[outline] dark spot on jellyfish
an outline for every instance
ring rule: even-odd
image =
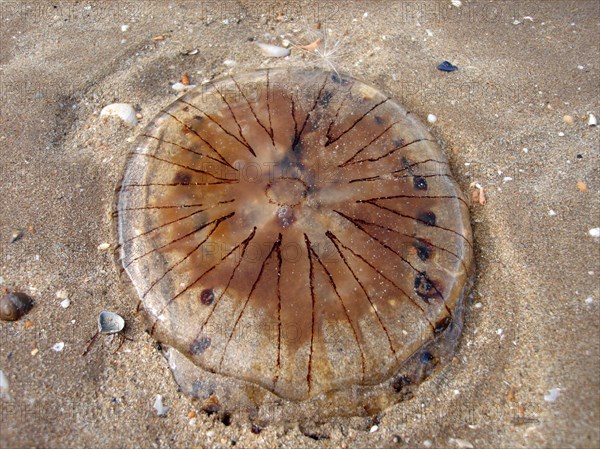
[[[293,208],[285,205],[278,208],[276,212],[276,216],[278,224],[283,228],[286,228],[294,223],[296,219]]]
[[[404,140],[400,138],[401,139],[394,139],[393,142],[395,149],[397,149],[401,148],[404,144]],[[410,164],[408,160],[404,157],[402,157],[402,163],[404,168],[408,167]]]
[[[422,222],[428,226],[435,226],[436,224],[436,217],[435,213],[434,213],[430,211],[426,212],[422,212],[418,214],[417,219]]]
[[[190,184],[191,178],[190,174],[183,172],[177,172],[173,180],[175,184],[188,185]]]
[[[439,320],[435,323],[434,334],[439,334],[445,331],[451,323],[452,321],[450,317],[446,316]]]
[[[295,153],[300,153],[302,150],[302,143],[300,139],[299,138],[295,138],[293,143],[292,146],[292,151]]]
[[[331,78],[335,83],[341,84],[342,82],[342,80],[340,76],[336,73],[332,73]]]
[[[205,118],[199,115],[195,115],[192,119],[198,122],[205,120],[203,119]]]
[[[189,107],[187,106],[186,106],[181,109],[185,112],[188,112],[189,111]]]
[[[418,190],[427,190],[428,186],[427,182],[425,178],[421,176],[414,176],[413,179],[413,184],[415,189]]]
[[[401,393],[405,388],[406,387],[412,384],[412,380],[407,376],[405,375],[401,375],[403,376],[397,376],[393,379],[392,383],[392,387],[396,393]]]
[[[200,300],[203,305],[207,305],[207,306],[212,304],[215,298],[214,292],[213,289],[205,289],[201,292],[200,299]]]
[[[383,118],[379,116],[375,116],[374,119],[375,123],[378,125],[383,125],[385,122]]]
[[[416,248],[417,255],[422,261],[426,261],[431,255],[432,249],[431,245],[422,239],[418,239],[414,244],[415,250]]]
[[[424,364],[430,364],[434,359],[433,355],[428,351],[426,351],[422,353],[419,358],[420,362]]]
[[[197,355],[202,353],[209,347],[211,343],[211,339],[209,337],[203,336],[204,337],[200,337],[193,342],[190,346],[190,351],[193,355]]]
[[[321,97],[318,102],[321,107],[326,107],[329,105],[330,101],[333,96],[333,93],[329,91],[326,91]]]
[[[415,278],[414,285],[414,289],[418,296],[422,298],[428,305],[430,299],[438,295],[438,293],[435,287],[431,281],[427,277],[425,272],[418,274]]]

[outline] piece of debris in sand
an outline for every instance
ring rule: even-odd
[[[105,106],[101,111],[100,118],[113,116],[117,117],[123,121],[123,122],[132,127],[136,126],[138,122],[135,109],[130,104],[122,103],[116,103]]]
[[[315,51],[319,46],[321,42],[321,38],[319,38],[317,39],[311,43],[306,45],[298,45],[297,47],[304,50],[309,51]]]
[[[458,67],[454,65],[448,61],[443,61],[442,63],[437,66],[437,69],[441,71],[448,72],[452,72],[458,70]]]
[[[558,399],[560,392],[560,388],[551,388],[548,393],[544,395],[544,400],[548,402],[554,402]]]
[[[595,238],[599,238],[600,236],[600,227],[596,228],[594,228],[589,230],[589,235]]]
[[[580,191],[584,193],[587,192],[587,187],[585,183],[581,180],[577,182],[577,187]]]
[[[594,114],[590,113],[589,112],[588,119],[588,125],[591,126],[597,126],[597,120]]]
[[[266,43],[256,42],[256,44],[261,50],[264,55],[268,57],[272,57],[276,58],[289,56],[290,52],[290,49]]]
[[[9,383],[7,378],[4,373],[0,369],[0,399],[3,399],[12,400],[12,399],[9,393]]]

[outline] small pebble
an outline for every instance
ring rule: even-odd
[[[260,42],[256,42],[256,44],[260,49],[265,56],[270,57],[278,58],[279,57],[287,57],[290,53],[290,49]]]
[[[566,135],[565,134],[564,132],[560,132],[559,131],[558,136],[562,137]]]
[[[566,124],[571,125],[574,123],[574,118],[570,115],[565,115],[563,118],[563,122]]]
[[[12,400],[12,399],[9,393],[9,383],[7,378],[4,373],[0,369],[0,398],[4,398],[8,400]]]
[[[587,187],[585,183],[582,181],[578,181],[577,183],[577,187],[581,192],[585,193],[587,191]]]
[[[60,303],[61,307],[65,309],[69,307],[71,303],[69,299],[65,299]]]
[[[513,180],[513,178],[511,177],[504,177],[503,180],[504,183],[508,182]]]
[[[593,298],[591,297],[587,297],[585,300],[586,304],[592,304],[593,300]]]
[[[373,433],[377,431],[379,427],[377,426],[379,425],[373,425],[370,429],[370,433]]]
[[[448,442],[451,444],[455,444],[459,449],[472,449],[474,448],[473,444],[466,440],[461,439],[457,438],[449,438]]]
[[[594,114],[590,113],[589,112],[588,121],[588,125],[591,126],[597,126],[597,120]]]
[[[169,407],[164,406],[163,403],[162,399],[162,395],[158,394],[157,394],[155,398],[154,404],[153,406],[156,411],[158,416],[165,416],[169,409]]]
[[[121,25],[121,31],[124,32],[128,31],[129,30],[129,26],[128,24],[125,24]]]
[[[59,299],[66,299],[68,298],[68,294],[66,290],[62,289],[56,292],[56,297]]]
[[[191,84],[187,85],[180,82],[178,82],[171,85],[172,89],[178,92],[185,91],[193,88],[197,86],[193,84]]]
[[[236,65],[237,64],[236,61],[229,59],[227,59],[223,61],[223,64],[228,67],[232,67]]]
[[[56,352],[61,352],[64,348],[65,347],[65,343],[63,342],[59,342],[52,346],[52,349]]]
[[[452,7],[453,6],[458,8],[462,6],[462,4],[461,0],[451,0]]]
[[[552,217],[557,215],[557,213],[553,210],[549,210],[548,213],[549,216]]]
[[[548,393],[544,395],[544,400],[548,402],[553,402],[557,400],[560,393],[560,389],[558,388],[551,388]]]
[[[429,114],[427,117],[427,121],[430,123],[435,123],[437,121],[437,117],[433,114]]]
[[[110,247],[110,243],[102,243],[96,248],[99,250],[105,250],[109,248]]]
[[[448,61],[443,61],[442,63],[437,66],[437,69],[441,71],[448,72],[452,72],[458,70],[458,67],[454,65]]]
[[[424,441],[423,442],[423,447],[427,448],[431,448],[433,444],[430,440],[426,440]]]
[[[34,348],[31,352],[31,356],[35,356],[38,354],[39,350],[36,348]]]
[[[528,148],[523,148],[523,152],[526,153],[528,153],[529,149],[528,151]]]
[[[598,228],[593,228],[589,230],[589,235],[595,238],[596,238],[600,237],[600,227]]]

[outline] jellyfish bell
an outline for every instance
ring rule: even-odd
[[[118,200],[118,229],[123,266],[136,290],[141,310],[152,335],[169,347],[167,357],[175,378],[185,392],[204,399],[216,395],[224,409],[253,410],[271,417],[316,417],[374,414],[401,400],[451,355],[461,330],[463,301],[472,275],[472,240],[467,204],[436,141],[416,117],[380,91],[353,78],[319,70],[269,69],[226,78],[192,90],[162,111],[142,133],[127,164]]]

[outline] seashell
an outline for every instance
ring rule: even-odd
[[[256,42],[256,44],[261,50],[264,55],[268,57],[284,57],[290,55],[290,49],[269,44],[264,43]]]
[[[115,313],[107,311],[104,311],[99,314],[98,321],[98,329],[99,333],[104,334],[114,334],[119,332],[123,330],[125,323],[124,319],[119,315]]]
[[[132,127],[136,126],[138,122],[134,108],[130,104],[122,103],[115,103],[106,106],[101,110],[100,117],[104,117],[115,116],[119,118],[128,125]]]
[[[33,306],[33,301],[27,294],[20,292],[9,292],[0,299],[0,319],[7,321],[15,321],[27,313]]]

